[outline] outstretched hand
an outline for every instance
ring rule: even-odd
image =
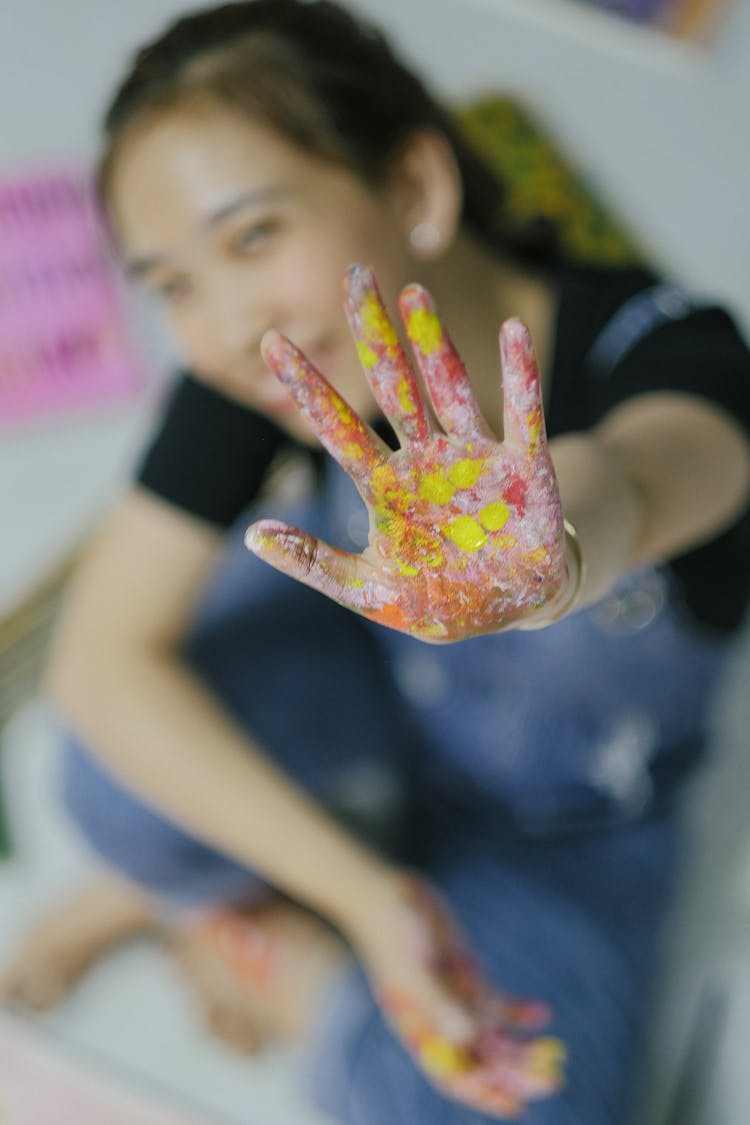
[[[429,642],[452,642],[528,622],[562,590],[567,578],[562,507],[546,440],[539,377],[529,334],[520,320],[507,320],[500,331],[504,434],[499,442],[482,416],[467,375],[426,290],[414,284],[402,292],[399,304],[406,331],[434,411],[434,422],[421,389],[386,312],[371,272],[355,265],[345,278],[345,309],[366,375],[378,404],[396,432],[401,447],[394,452],[365,424],[298,349],[278,333],[268,333],[263,342],[263,356],[293,396],[323,445],[353,479],[370,513],[369,547],[359,556],[344,553],[296,528],[271,520],[258,521],[246,533],[246,545],[270,564],[368,618]]]

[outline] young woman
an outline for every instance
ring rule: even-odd
[[[125,268],[160,299],[186,361],[133,484],[105,525],[72,593],[53,653],[49,691],[67,730],[66,802],[112,874],[50,928],[41,928],[6,978],[5,990],[34,1000],[35,978],[58,971],[42,1003],[107,942],[155,920],[171,932],[219,1030],[243,1045],[317,1021],[316,1098],[336,1119],[354,1123],[464,1123],[518,1115],[530,1125],[609,1125],[627,1121],[636,1053],[676,851],[675,796],[705,742],[711,694],[744,610],[748,568],[744,516],[750,478],[748,352],[725,313],[699,306],[646,270],[592,271],[566,266],[548,243],[513,227],[505,215],[502,190],[420,82],[400,64],[379,34],[330,3],[255,0],[187,16],[140,53],[109,110],[99,184]],[[262,483],[289,456],[311,465],[304,496],[263,500]],[[318,992],[340,955],[326,919],[343,935],[356,956],[322,1006]],[[250,520],[249,547],[355,611],[355,615],[248,554],[242,540]],[[409,336],[420,377],[399,350]]]

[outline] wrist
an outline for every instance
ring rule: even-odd
[[[557,622],[578,608],[582,600],[586,575],[586,567],[579,536],[575,526],[567,517],[564,522],[565,553],[567,580],[556,596],[542,607],[531,621],[523,623],[520,628],[528,630],[544,628]]]
[[[547,623],[552,624],[573,611],[578,607],[582,599],[586,575],[586,568],[580,538],[574,524],[566,518],[564,524],[566,563],[568,574],[568,581],[564,595],[557,604],[551,606],[552,615]]]
[[[361,867],[355,884],[349,887],[346,894],[337,893],[328,905],[327,914],[344,936],[355,946],[367,945],[368,941],[379,928],[383,917],[389,906],[402,898],[413,877],[405,870],[378,859]]]

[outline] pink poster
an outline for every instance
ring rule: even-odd
[[[66,173],[55,173],[0,182],[0,427],[36,416],[88,403],[109,401],[134,391],[141,383],[140,368],[128,337],[118,282],[108,261],[103,229],[91,190],[84,177]]]

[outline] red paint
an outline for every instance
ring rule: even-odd
[[[508,481],[503,490],[503,499],[510,505],[514,506],[519,517],[524,517],[526,509],[526,499],[528,491],[528,485],[518,473],[514,472],[509,475]]]

